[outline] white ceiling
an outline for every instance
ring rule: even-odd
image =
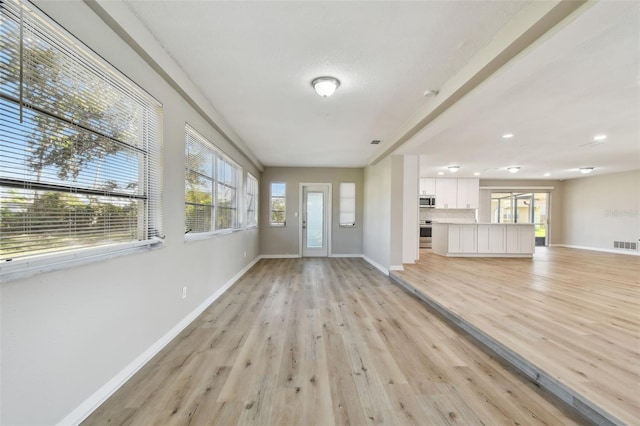
[[[499,35],[501,30],[531,3],[511,1],[328,2],[322,1],[259,2],[205,1],[127,1],[128,6],[195,83],[265,166],[305,166],[362,167],[382,149],[369,144],[372,139],[383,139],[383,145],[392,143],[399,130],[430,100],[423,97],[425,89],[439,89]],[[596,173],[640,168],[640,74],[640,26],[638,2],[603,2],[591,7],[557,33],[517,57],[412,138],[398,152],[422,154],[423,175],[434,175],[441,167],[454,163],[461,165],[458,177],[481,171],[483,177],[514,177],[503,170],[490,170],[516,164],[523,167],[517,178],[539,177],[548,170],[554,179],[574,177],[576,166],[597,166]],[[310,86],[311,79],[324,75],[336,76],[343,83],[332,98],[319,98]],[[602,131],[610,136],[606,143],[586,146],[593,135]],[[499,137],[507,130],[517,135],[507,143]]]

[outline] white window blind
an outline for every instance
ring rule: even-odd
[[[286,182],[271,182],[270,189],[270,211],[271,209],[270,222],[271,226],[281,227],[286,226]]]
[[[258,182],[256,178],[249,173],[247,174],[246,191],[247,222],[247,227],[253,227],[257,226],[257,219],[258,197]]]
[[[161,150],[161,105],[126,77],[26,1],[1,0],[0,9],[0,262],[97,246],[119,247],[114,243],[153,242],[162,235],[160,154]]]
[[[238,188],[240,184],[240,167],[220,151],[209,141],[190,126],[186,124],[185,131],[186,136],[185,143],[185,233],[199,233],[238,229],[239,225],[238,209]]]
[[[340,185],[340,201],[339,222],[340,226],[347,227],[354,227],[356,223],[355,211],[356,203],[356,188],[355,183],[349,182],[342,182]]]

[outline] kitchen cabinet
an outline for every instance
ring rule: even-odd
[[[487,224],[479,224],[478,226],[477,245],[477,250],[481,253],[506,253],[506,226],[498,226]]]
[[[457,198],[456,204],[458,209],[477,209],[479,202],[479,179],[468,179],[457,179]]]
[[[514,224],[506,227],[506,250],[513,253],[526,253],[534,251],[535,241],[535,231],[533,225],[518,224]]]
[[[436,179],[434,178],[420,178],[420,195],[422,195],[435,196],[436,192]]]
[[[449,245],[449,253],[463,253],[476,252],[476,242],[477,234],[475,225],[460,224],[456,225],[452,224],[449,227],[448,239]]]
[[[466,224],[456,223],[445,223],[433,222],[432,227],[432,251],[437,255],[456,257],[532,257],[535,250],[535,233],[533,224],[480,224],[470,223]]]
[[[426,178],[420,178],[421,195],[431,195],[435,194],[436,208],[447,209],[477,209],[479,202],[479,179],[465,178],[461,179],[443,178],[432,179]],[[422,192],[423,187],[427,192]]]
[[[436,194],[436,208],[445,208],[443,209],[452,208],[450,209],[457,208],[457,179],[436,179]]]

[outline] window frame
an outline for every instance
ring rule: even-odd
[[[287,189],[286,187],[287,185],[285,181],[271,181],[270,184],[269,210],[269,221],[270,227],[277,228],[282,228],[286,227],[286,216],[287,204],[286,199]],[[274,198],[282,198],[284,202],[284,206],[283,210],[273,210],[273,204]],[[282,196],[273,196],[274,184],[282,184],[284,189]],[[282,212],[284,218],[282,222],[273,222],[273,215],[274,211]]]
[[[245,208],[246,220],[245,225],[247,229],[257,228],[259,224],[258,212],[259,200],[259,182],[255,176],[249,172],[247,172],[247,177],[245,183],[245,196],[246,204]],[[249,192],[250,186],[254,189],[254,193]],[[253,199],[253,210],[250,210],[251,202]]]
[[[356,212],[357,208],[357,187],[355,182],[340,182],[339,187],[339,213],[338,217],[339,227],[344,228],[356,228],[357,226]],[[343,223],[342,218],[343,213],[349,213],[347,212],[343,212],[343,205],[346,200],[352,200],[353,206],[352,212],[353,214],[353,222],[349,223]],[[343,193],[343,185],[353,185],[353,197],[346,197]]]
[[[185,159],[184,163],[185,177],[184,203],[185,213],[184,219],[185,233],[185,241],[205,239],[242,230],[241,202],[239,194],[242,189],[242,175],[243,169],[210,140],[188,123],[185,123]],[[186,198],[188,189],[187,175],[192,172],[204,177],[211,182],[211,204],[188,203]],[[211,155],[211,177],[189,168],[188,146],[190,141],[190,137]],[[187,218],[186,209],[188,205],[197,206],[205,206],[211,209],[209,226],[209,230],[195,231],[191,228],[187,230]],[[223,207],[219,206],[219,186],[230,188],[233,192],[233,206],[227,209],[232,210],[231,219],[232,227],[224,228],[218,228],[219,210]],[[220,180],[219,169],[221,161],[224,167],[228,166],[232,168],[234,177],[230,183]]]
[[[60,105],[48,103],[43,99],[34,99],[27,95],[14,98],[10,91],[0,92],[1,100],[12,108],[17,108],[20,113],[20,122],[13,123],[21,130],[26,130],[29,124],[21,123],[23,111],[30,114],[55,122],[57,126],[75,126],[78,130],[106,142],[120,144],[123,148],[139,153],[136,170],[125,169],[137,175],[136,186],[141,189],[139,193],[129,195],[121,190],[95,190],[97,176],[92,188],[88,186],[79,188],[74,179],[64,174],[55,179],[35,180],[30,176],[19,179],[11,177],[19,169],[7,168],[1,189],[9,193],[11,189],[68,197],[78,194],[85,197],[92,196],[109,206],[119,201],[136,200],[141,203],[135,210],[136,225],[126,231],[137,230],[129,239],[113,240],[109,236],[94,240],[82,238],[84,230],[69,235],[78,239],[78,244],[53,244],[39,251],[24,251],[0,261],[0,277],[2,281],[25,277],[39,273],[107,259],[150,248],[163,242],[164,236],[162,232],[162,104],[131,79],[109,63],[66,29],[52,20],[31,3],[6,0],[3,11],[8,22],[18,22],[23,19],[35,34],[34,43],[41,37],[48,41],[47,52],[57,59],[72,67],[59,84],[67,84],[71,81],[79,86],[92,82],[99,70],[105,89],[138,106],[140,125],[132,135],[134,141],[128,142],[110,134],[107,119],[83,121],[73,116],[75,102],[69,108],[57,109]],[[20,80],[15,81],[10,71],[5,69],[3,74],[7,79],[6,91],[12,85],[21,86]],[[74,92],[82,102],[94,102],[88,95]],[[82,161],[93,162],[91,154],[81,155],[73,153]],[[64,231],[67,227],[51,227],[53,233]],[[97,167],[106,169],[114,165],[105,162]],[[33,231],[25,234],[33,239],[38,236]],[[56,169],[52,166],[48,166],[47,174]],[[44,219],[54,217],[54,210]],[[36,74],[32,78],[42,79],[42,75]],[[113,201],[106,201],[100,197],[109,198]],[[25,74],[36,71],[28,69]],[[9,138],[3,144],[11,143]],[[7,116],[2,120],[12,120]],[[34,140],[35,147],[40,142]],[[44,127],[41,132],[50,130]]]

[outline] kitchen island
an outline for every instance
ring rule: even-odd
[[[432,251],[438,255],[456,257],[532,257],[535,249],[535,230],[533,224],[505,224],[483,223],[459,223],[437,222],[433,221],[432,226]]]

